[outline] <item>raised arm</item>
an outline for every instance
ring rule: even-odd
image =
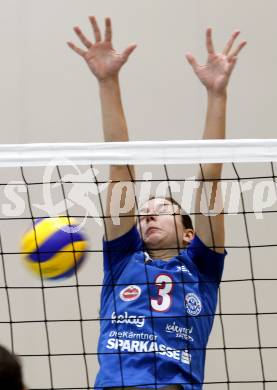
[[[206,88],[208,101],[205,127],[202,139],[225,139],[226,117],[227,86],[238,57],[239,53],[246,43],[246,41],[242,41],[233,51],[232,47],[239,34],[239,30],[234,32],[221,53],[215,52],[212,40],[212,29],[208,28],[206,34],[206,43],[208,55],[208,59],[206,65],[199,65],[191,53],[186,54],[187,59],[199,79]],[[199,179],[204,179],[206,184],[202,182],[197,190],[195,208],[195,230],[200,239],[208,246],[215,249],[218,252],[223,253],[225,241],[224,226],[224,219],[220,181],[222,169],[222,164],[203,164],[198,176]],[[213,212],[217,212],[220,211],[218,215],[213,216]],[[208,211],[211,211],[211,216],[208,215]]]
[[[105,19],[105,35],[103,40],[95,17],[91,15],[90,20],[93,30],[95,38],[95,43],[93,43],[84,35],[79,27],[75,27],[74,30],[86,48],[86,50],[76,47],[72,42],[68,42],[69,47],[84,58],[91,71],[97,78],[99,85],[100,96],[102,112],[102,121],[105,141],[111,142],[116,141],[128,141],[128,131],[121,100],[119,80],[119,72],[124,63],[127,61],[129,56],[136,47],[135,44],[130,45],[121,53],[117,52],[113,47],[112,42],[112,29],[110,17]],[[135,223],[135,198],[133,185],[131,180],[135,178],[134,166],[128,166],[112,165],[110,168],[110,183],[108,187],[106,210],[106,239],[111,240],[120,236],[129,230]],[[113,223],[113,219],[108,217],[118,215],[117,224]],[[120,186],[112,181],[118,181],[122,184]]]

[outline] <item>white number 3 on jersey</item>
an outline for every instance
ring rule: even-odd
[[[172,278],[168,275],[164,274],[161,274],[157,276],[155,280],[155,284],[158,290],[157,295],[159,296],[156,298],[151,298],[151,305],[153,310],[155,311],[162,312],[166,311],[170,308],[172,301],[171,293],[173,288],[173,282]]]

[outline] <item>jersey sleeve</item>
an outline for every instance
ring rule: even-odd
[[[114,281],[117,280],[120,275],[129,261],[131,255],[138,251],[142,250],[142,241],[136,226],[135,224],[130,230],[121,236],[115,239],[107,241],[103,239],[103,246],[104,268],[104,273],[107,277],[111,277]]]
[[[227,250],[224,250],[224,253],[220,253],[216,252],[205,245],[200,239],[196,234],[194,238],[188,247],[187,252],[189,256],[197,268],[203,280],[212,281],[219,284],[221,280],[223,271],[224,263],[224,259],[227,254]]]

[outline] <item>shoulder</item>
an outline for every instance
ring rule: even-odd
[[[126,250],[130,249],[134,246],[138,249],[142,249],[142,241],[136,225],[133,225],[128,231],[116,238],[111,240],[106,240],[103,236],[103,248],[106,249],[112,249],[121,248],[122,250]]]
[[[108,241],[103,239],[103,247],[104,267],[104,271],[112,274],[115,279],[119,277],[119,276],[127,265],[134,254],[142,251],[143,244],[138,231],[135,224],[130,230],[119,237]]]
[[[224,253],[220,253],[213,250],[202,242],[202,241],[196,234],[195,236],[189,245],[186,250],[187,254],[192,262],[195,264],[199,272],[209,278],[212,278],[218,281],[221,279],[223,271],[225,255],[226,256],[228,251],[224,250]]]
[[[204,243],[202,239],[201,240],[197,234],[196,233],[194,237],[186,249],[188,254],[188,255],[192,256],[196,254],[200,256],[206,256],[218,258],[223,258],[227,255],[227,251],[224,247],[222,252],[221,252],[213,250],[213,248]]]

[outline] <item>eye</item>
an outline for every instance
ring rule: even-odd
[[[167,210],[166,205],[160,204],[161,205],[157,205],[157,207],[155,209],[154,214],[158,215],[167,214]]]
[[[147,210],[139,210],[138,215],[138,219],[141,220],[146,217],[147,213]]]
[[[157,208],[157,212],[160,214],[168,214],[169,208],[168,210],[168,205],[162,205]]]
[[[173,204],[163,204],[165,205],[160,205],[158,208],[158,213],[160,214],[173,215],[177,210],[175,205]]]

